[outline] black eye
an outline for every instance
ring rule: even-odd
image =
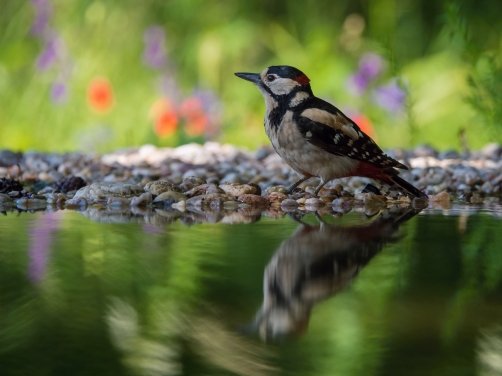
[[[271,82],[275,80],[277,78],[273,75],[268,75],[267,77],[267,81]]]

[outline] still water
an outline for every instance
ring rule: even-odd
[[[115,215],[69,211],[26,213],[9,212],[0,217],[0,375],[9,375],[439,375],[502,375],[502,211],[460,207],[447,210],[427,209],[419,213],[408,208],[385,211],[370,218],[356,211],[340,216],[291,215],[281,216],[253,215],[244,224],[233,215],[204,214],[184,215],[163,212],[161,216]]]

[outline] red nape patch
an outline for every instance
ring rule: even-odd
[[[310,79],[304,74],[302,74],[298,76],[293,78],[293,80],[297,82],[301,85],[308,85],[310,81]]]

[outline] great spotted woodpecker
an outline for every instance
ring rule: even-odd
[[[298,69],[290,66],[270,66],[261,73],[234,73],[238,77],[254,83],[262,93],[266,102],[265,130],[275,150],[286,163],[302,177],[286,189],[289,194],[300,184],[311,177],[318,177],[322,180],[315,190],[315,196],[328,181],[335,179],[353,176],[367,177],[392,185],[399,186],[412,195],[417,197],[428,198],[425,194],[411,184],[399,177],[396,168],[407,169],[407,167],[384,153],[369,136],[364,133],[354,122],[333,105],[315,96],[312,91],[309,78]]]

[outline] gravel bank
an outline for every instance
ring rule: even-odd
[[[502,147],[496,143],[488,145],[480,151],[464,155],[453,151],[441,153],[429,147],[422,146],[411,150],[392,150],[387,153],[412,168],[408,171],[402,171],[401,176],[429,194],[430,202],[416,199],[412,201],[401,193],[382,186],[381,194],[362,191],[371,180],[357,177],[329,182],[317,198],[311,195],[318,181],[313,178],[300,185],[300,189],[289,195],[285,194],[285,187],[297,179],[297,175],[268,146],[252,153],[230,145],[209,142],[203,145],[189,144],[174,148],[157,148],[151,145],[100,155],[77,153],[62,154],[33,152],[17,153],[7,150],[0,150],[0,210],[56,210],[60,209],[93,210],[157,210],[201,212],[260,212],[270,210],[278,212],[320,210],[343,214],[357,207],[370,214],[388,206],[413,204],[418,207],[438,204],[448,208],[449,203],[498,205],[502,181]]]

